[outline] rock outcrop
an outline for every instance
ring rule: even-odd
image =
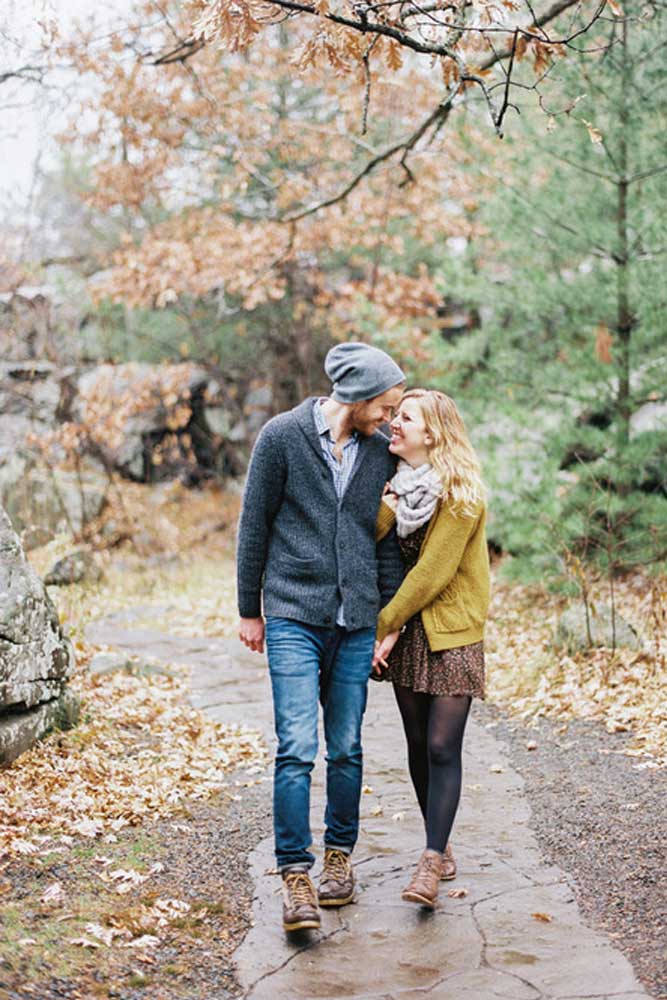
[[[577,603],[569,606],[559,618],[554,635],[554,647],[565,648],[570,653],[599,646],[608,647],[624,647],[637,650],[642,648],[641,640],[634,628],[617,613],[613,615],[610,605],[599,605],[589,607],[587,616],[584,603]]]
[[[6,513],[0,507],[0,765],[9,763],[55,723],[65,727],[76,722],[77,708],[76,699],[66,688],[74,663],[72,646],[63,634],[56,611],[43,583],[27,562],[19,540]]]

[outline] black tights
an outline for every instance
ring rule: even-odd
[[[471,701],[470,696],[437,696],[413,691],[405,687],[394,685],[394,691],[402,718],[408,745],[408,766],[426,827],[427,848],[443,851],[448,841],[460,798],[462,770],[461,763],[461,748]]]

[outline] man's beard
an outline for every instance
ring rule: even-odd
[[[351,409],[349,419],[350,423],[350,427],[365,436],[371,436],[376,430],[378,425],[376,421],[369,419],[365,404],[355,404]]]

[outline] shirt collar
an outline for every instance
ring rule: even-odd
[[[326,397],[321,397],[315,400],[313,409],[313,413],[317,431],[320,436],[327,435],[332,440],[331,432],[325,415],[322,408],[323,403],[326,401]],[[357,431],[353,430],[349,441],[356,441],[359,435]]]

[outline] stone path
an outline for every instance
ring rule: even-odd
[[[250,858],[256,890],[253,927],[237,953],[238,973],[246,1000],[309,1000],[353,998],[368,1000],[451,1000],[637,1000],[648,997],[623,955],[582,921],[565,872],[544,862],[530,828],[530,814],[521,779],[512,769],[492,731],[475,722],[474,713],[467,731],[462,802],[452,840],[460,871],[455,882],[443,883],[439,908],[432,913],[402,902],[399,893],[422,848],[422,828],[405,768],[403,735],[389,685],[372,684],[365,726],[366,786],[362,804],[362,834],[354,858],[359,891],[356,904],[334,911],[324,911],[321,931],[285,936],[280,925],[280,880],[273,873],[272,837],[262,842]],[[269,681],[263,659],[232,640],[175,637],[144,629],[133,629],[127,614],[90,626],[87,638],[125,651],[192,666],[192,702],[221,722],[244,722],[262,728],[271,743],[272,731]],[[322,839],[323,769],[320,761],[313,775],[313,832],[317,844]],[[449,888],[466,888],[464,898],[448,897]]]

